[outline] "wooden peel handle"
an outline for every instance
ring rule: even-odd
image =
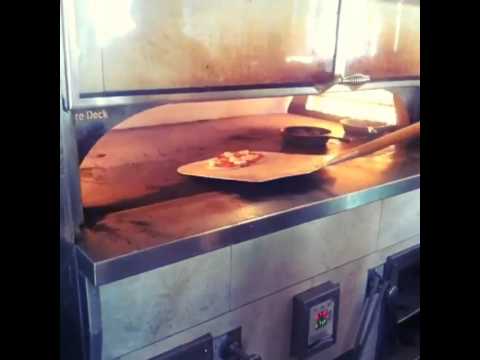
[[[383,136],[374,140],[358,146],[343,153],[329,160],[326,165],[332,165],[361,156],[367,155],[386,147],[406,141],[416,137],[420,135],[420,122],[410,125]]]

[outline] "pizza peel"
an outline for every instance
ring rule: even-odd
[[[233,168],[211,167],[208,159],[187,164],[180,167],[176,170],[182,175],[205,178],[245,182],[256,183],[260,183],[290,177],[310,174],[325,167],[343,162],[375,152],[391,145],[397,144],[414,138],[420,135],[420,122],[413,124],[353,148],[346,151],[335,156],[329,155],[317,155],[291,154],[276,152],[254,151],[263,155],[261,159],[249,166]]]

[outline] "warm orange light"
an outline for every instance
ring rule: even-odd
[[[399,115],[395,103],[394,94],[386,90],[374,90],[339,92],[337,88],[334,88],[321,96],[309,96],[305,105],[307,110],[312,111],[316,111],[321,113],[338,117],[381,122],[390,125],[394,125],[399,124]]]
[[[314,62],[314,58],[311,56],[287,56],[286,61],[288,63],[297,63],[310,64]]]
[[[210,101],[190,103],[180,103],[161,105],[136,114],[116,126],[115,129],[123,129],[170,124],[189,122],[208,119],[209,120],[233,117],[255,115],[278,114],[286,114],[293,97],[288,97],[269,98],[251,99],[241,99],[217,101]]]

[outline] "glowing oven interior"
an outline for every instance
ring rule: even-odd
[[[293,97],[177,104],[155,107],[131,116],[101,137],[81,162],[81,184],[83,203],[86,210],[96,209],[103,213],[119,211],[166,201],[194,194],[199,188],[190,186],[190,180],[177,173],[177,168],[189,162],[206,159],[227,151],[233,151],[245,149],[270,151],[277,150],[281,142],[280,128],[293,125],[328,126],[334,136],[345,136],[344,129],[334,118],[348,118],[381,122],[387,125],[399,125],[410,121],[405,105],[397,96],[386,90],[377,90],[357,92],[338,92],[334,90],[321,97],[309,97],[303,108],[318,115],[314,118],[291,113],[294,102]],[[388,157],[375,160],[379,166],[388,166]],[[341,146],[334,141],[329,141],[329,150]],[[325,119],[331,120],[326,124]]]

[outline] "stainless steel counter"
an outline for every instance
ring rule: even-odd
[[[420,187],[420,158],[418,146],[392,147],[380,153],[327,168],[314,174],[263,184],[245,184],[185,178],[175,173],[175,168],[183,163],[209,157],[225,150],[251,149],[275,151],[290,151],[282,148],[279,128],[293,124],[313,125],[328,127],[341,136],[341,128],[338,124],[295,115],[271,115],[238,118],[118,132],[113,131],[111,137],[92,150],[92,156],[103,161],[114,148],[115,141],[122,144],[148,143],[160,139],[153,150],[160,158],[154,163],[149,160],[137,164],[136,172],[128,167],[111,166],[111,173],[106,161],[102,169],[103,177],[95,182],[91,171],[83,172],[82,182],[89,176],[90,183],[83,189],[87,216],[96,220],[85,229],[77,251],[80,270],[96,285],[102,285],[224,247],[317,219],[416,189]],[[327,153],[335,153],[356,144],[343,145],[331,142]],[[104,194],[103,198],[89,198],[89,194]],[[130,191],[127,198],[121,190],[122,186]],[[149,155],[144,148],[140,153],[148,159]],[[142,189],[135,189],[135,184],[142,184]],[[142,171],[142,166],[149,167],[150,171]],[[138,178],[130,183],[128,178]],[[107,193],[104,189],[114,189]]]

